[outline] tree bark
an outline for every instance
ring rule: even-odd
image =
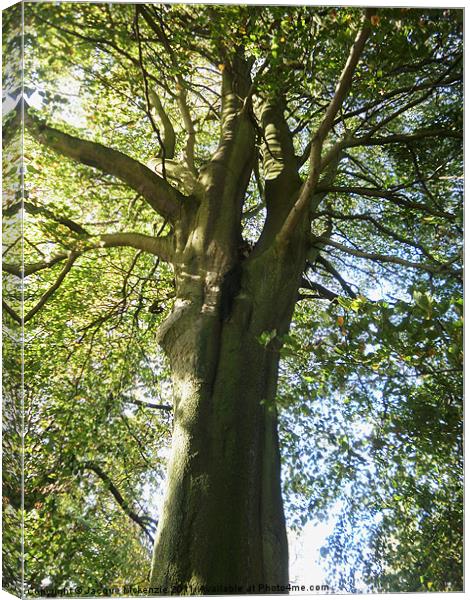
[[[288,550],[281,493],[280,466],[275,399],[281,337],[288,330],[305,259],[305,251],[299,235],[288,248],[274,249],[240,260],[236,266],[216,273],[207,266],[199,276],[181,271],[179,275],[179,302],[161,334],[160,341],[170,359],[173,376],[175,413],[172,451],[168,469],[166,495],[156,538],[150,587],[181,594],[226,593],[259,593],[263,591],[279,591],[288,584]],[[239,271],[240,282],[227,300],[226,278]]]

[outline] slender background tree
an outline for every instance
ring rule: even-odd
[[[185,592],[265,591],[289,584],[286,529],[336,514],[336,527],[321,555],[330,566],[331,584],[337,590],[421,591],[462,589],[461,282],[462,186],[462,10],[60,3],[47,2],[16,7],[4,12],[5,52],[18,56],[24,43],[24,86],[17,84],[12,63],[5,68],[6,106],[14,107],[4,116],[4,272],[6,370],[14,376],[7,386],[6,445],[12,466],[4,488],[8,552],[6,570],[9,589],[18,590],[19,551],[14,534],[25,520],[25,588],[88,586],[104,593],[103,586],[143,584]],[[24,461],[24,502],[15,464]],[[24,325],[23,352],[14,354]],[[23,427],[24,453],[17,445]]]

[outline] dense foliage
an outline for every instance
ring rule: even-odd
[[[383,9],[367,15],[372,31],[353,77],[351,92],[338,111],[324,150],[328,159],[312,204],[312,241],[291,329],[280,341],[283,345],[278,397],[285,505],[288,524],[297,529],[310,520],[326,520],[333,506],[337,524],[321,557],[330,567],[332,587],[339,590],[438,591],[462,589],[462,332],[461,263],[462,211],[462,12],[454,9]],[[24,403],[25,527],[26,577],[27,587],[106,586],[146,582],[172,421],[168,366],[156,342],[155,330],[172,309],[175,292],[171,267],[153,254],[106,238],[120,231],[159,237],[172,229],[140,193],[113,175],[62,155],[32,127],[25,132],[24,243],[24,389],[6,387],[12,407]],[[323,119],[364,13],[355,8],[44,3],[25,5],[25,93],[30,115],[63,132],[109,146],[153,167],[183,193],[190,193],[216,147],[221,115],[221,79],[234,47],[251,59],[253,86],[252,118],[257,132],[257,158],[243,202],[243,238],[250,251],[265,226],[267,192],[283,164],[274,134],[263,120],[262,104],[269,97],[283,98],[283,111],[302,176],[307,177],[311,138]],[[12,278],[20,274],[18,212],[21,207],[13,131],[17,113],[13,109],[4,118],[6,149],[4,212],[6,227],[5,268]],[[21,318],[19,291],[9,280],[5,284],[6,351]],[[6,51],[14,50],[20,35],[16,12],[5,12]],[[20,516],[18,489],[5,490],[6,511]],[[18,355],[7,351],[5,369],[18,373]],[[268,345],[277,335],[276,330],[261,335],[260,344]],[[18,95],[10,81],[10,101]]]

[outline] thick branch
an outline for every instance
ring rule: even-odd
[[[67,157],[115,176],[137,191],[149,204],[153,209],[172,222],[178,218],[185,197],[177,190],[147,167],[136,160],[120,152],[97,143],[75,137],[48,126],[43,122],[27,113],[25,117],[25,125],[36,140],[55,151]]]
[[[171,236],[159,237],[155,237],[132,232],[122,232],[111,234],[103,234],[99,236],[100,242],[94,247],[104,247],[108,248],[117,247],[130,247],[150,253],[155,255],[167,262],[171,262],[173,258],[173,242]]]
[[[176,86],[178,91],[177,100],[187,135],[187,140],[184,153],[186,164],[192,173],[196,173],[194,162],[194,154],[196,139],[196,134],[193,123],[187,100],[186,83],[181,75],[178,72],[175,77]],[[139,6],[138,10],[143,16],[149,26],[156,34],[158,38],[163,45],[170,59],[173,66],[176,71],[179,67],[178,60],[172,48],[163,28],[162,24],[157,24],[148,11],[145,6]]]
[[[187,101],[187,93],[185,87],[185,83],[182,77],[178,74],[177,79],[177,84],[179,91],[177,99],[187,136],[187,140],[184,152],[184,156],[186,164],[192,173],[196,173],[195,165],[194,163],[195,153],[196,133]]]
[[[99,248],[126,247],[130,247],[153,254],[166,261],[171,263],[173,256],[173,245],[171,236],[165,237],[154,237],[132,232],[120,232],[122,233],[104,234],[89,239],[85,245],[73,250],[73,253],[78,256],[87,251]],[[2,267],[5,272],[21,277],[26,277],[39,271],[51,267],[60,262],[69,258],[70,253],[61,253],[46,261],[25,265],[23,270],[21,266],[7,263],[3,263]]]
[[[326,137],[332,127],[337,113],[350,90],[354,73],[363,51],[366,42],[370,34],[370,27],[368,23],[370,15],[370,9],[367,9],[362,28],[359,32],[352,47],[347,61],[339,80],[333,97],[327,109],[321,124],[315,136],[314,142],[323,141]]]
[[[162,176],[166,181],[165,164],[166,152],[164,139],[163,140],[159,129],[156,124],[152,114],[152,104],[149,93],[149,84],[143,60],[143,52],[139,24],[139,14],[138,5],[135,8],[135,17],[133,25],[138,44],[138,50],[139,62],[141,69],[143,80],[147,111],[146,111],[153,130],[157,137],[160,145],[160,154],[162,158],[162,165],[163,167]]]
[[[363,22],[363,26],[357,35],[344,68],[337,84],[334,96],[330,102],[323,119],[312,141],[310,153],[310,171],[297,200],[288,215],[281,230],[278,235],[278,243],[286,243],[307,209],[321,173],[321,158],[324,141],[332,127],[337,113],[350,90],[354,73],[370,33],[370,27],[368,23],[371,9],[367,9]]]
[[[163,107],[161,100],[157,93],[156,89],[149,91],[149,97],[151,104],[155,110],[163,126],[163,147],[165,159],[174,159],[176,139],[175,132],[172,123]]]
[[[261,196],[267,208],[267,217],[264,225],[261,244],[271,244],[297,196],[301,187],[302,181],[298,173],[298,167],[293,144],[292,135],[289,129],[285,115],[285,101],[283,95],[278,95],[265,101],[261,112],[261,126],[256,128],[261,135],[263,140],[262,150],[263,154],[264,188],[259,191],[265,193]],[[256,160],[255,167],[255,175],[257,182],[259,175],[259,167]]]
[[[277,178],[283,172],[289,176],[298,179],[297,164],[291,132],[290,132],[284,115],[285,105],[285,101],[283,97],[271,98],[264,103],[261,117],[264,146],[263,151],[263,168],[267,181]]]

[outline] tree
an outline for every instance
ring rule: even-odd
[[[150,586],[196,592],[251,585],[286,586],[289,580],[286,529],[281,487],[280,421],[289,504],[309,497],[318,513],[345,484],[357,486],[347,510],[358,517],[363,496],[388,498],[387,477],[393,476],[398,491],[380,512],[383,518],[371,527],[369,557],[369,584],[382,587],[457,589],[461,571],[438,573],[437,565],[451,535],[445,525],[435,555],[418,554],[427,571],[417,564],[406,577],[403,566],[415,528],[432,527],[415,507],[422,506],[441,524],[460,491],[460,432],[461,154],[461,12],[456,10],[340,9],[301,7],[62,4],[25,4],[25,89],[21,100],[5,121],[6,143],[14,144],[22,117],[25,125],[25,194],[15,197],[16,169],[4,213],[12,220],[21,208],[26,213],[24,267],[18,259],[4,262],[4,271],[24,281],[24,313],[18,288],[12,286],[4,308],[8,324],[25,326],[25,370],[37,379],[18,392],[31,412],[28,449],[41,453],[41,469],[28,471],[26,514],[37,524],[40,511],[57,519],[50,538],[60,548],[59,524],[73,521],[86,548],[103,547],[100,535],[108,514],[116,512],[112,555],[118,565],[130,551],[143,564],[140,545],[122,545],[125,518],[152,540],[155,523],[134,506],[162,463],[157,457],[168,430],[169,401],[162,368],[171,376],[173,427],[165,499],[156,530]],[[311,479],[302,467],[298,427],[301,423],[330,437],[324,456],[317,446]],[[374,422],[356,443],[346,428],[367,411]],[[329,431],[327,410],[341,397],[347,404],[337,431]],[[348,551],[348,529],[340,527],[332,544],[338,558]],[[311,488],[330,461],[329,478],[317,494]],[[28,585],[40,586],[42,567],[53,558],[46,554]],[[426,459],[443,477],[432,484],[425,474]],[[19,44],[13,12],[7,44]],[[459,541],[460,511],[456,510],[450,527]],[[84,502],[96,528],[76,514]],[[280,359],[293,370],[278,384]],[[442,490],[441,503],[433,504],[429,489]],[[63,359],[68,361],[66,383],[60,375]],[[145,579],[145,567],[135,563],[138,576]],[[123,581],[126,565],[112,579]],[[39,549],[30,550],[33,566]],[[50,338],[37,339],[48,327]],[[151,397],[136,393],[141,385]],[[370,460],[374,470],[360,470]],[[442,441],[442,454],[433,445]]]

